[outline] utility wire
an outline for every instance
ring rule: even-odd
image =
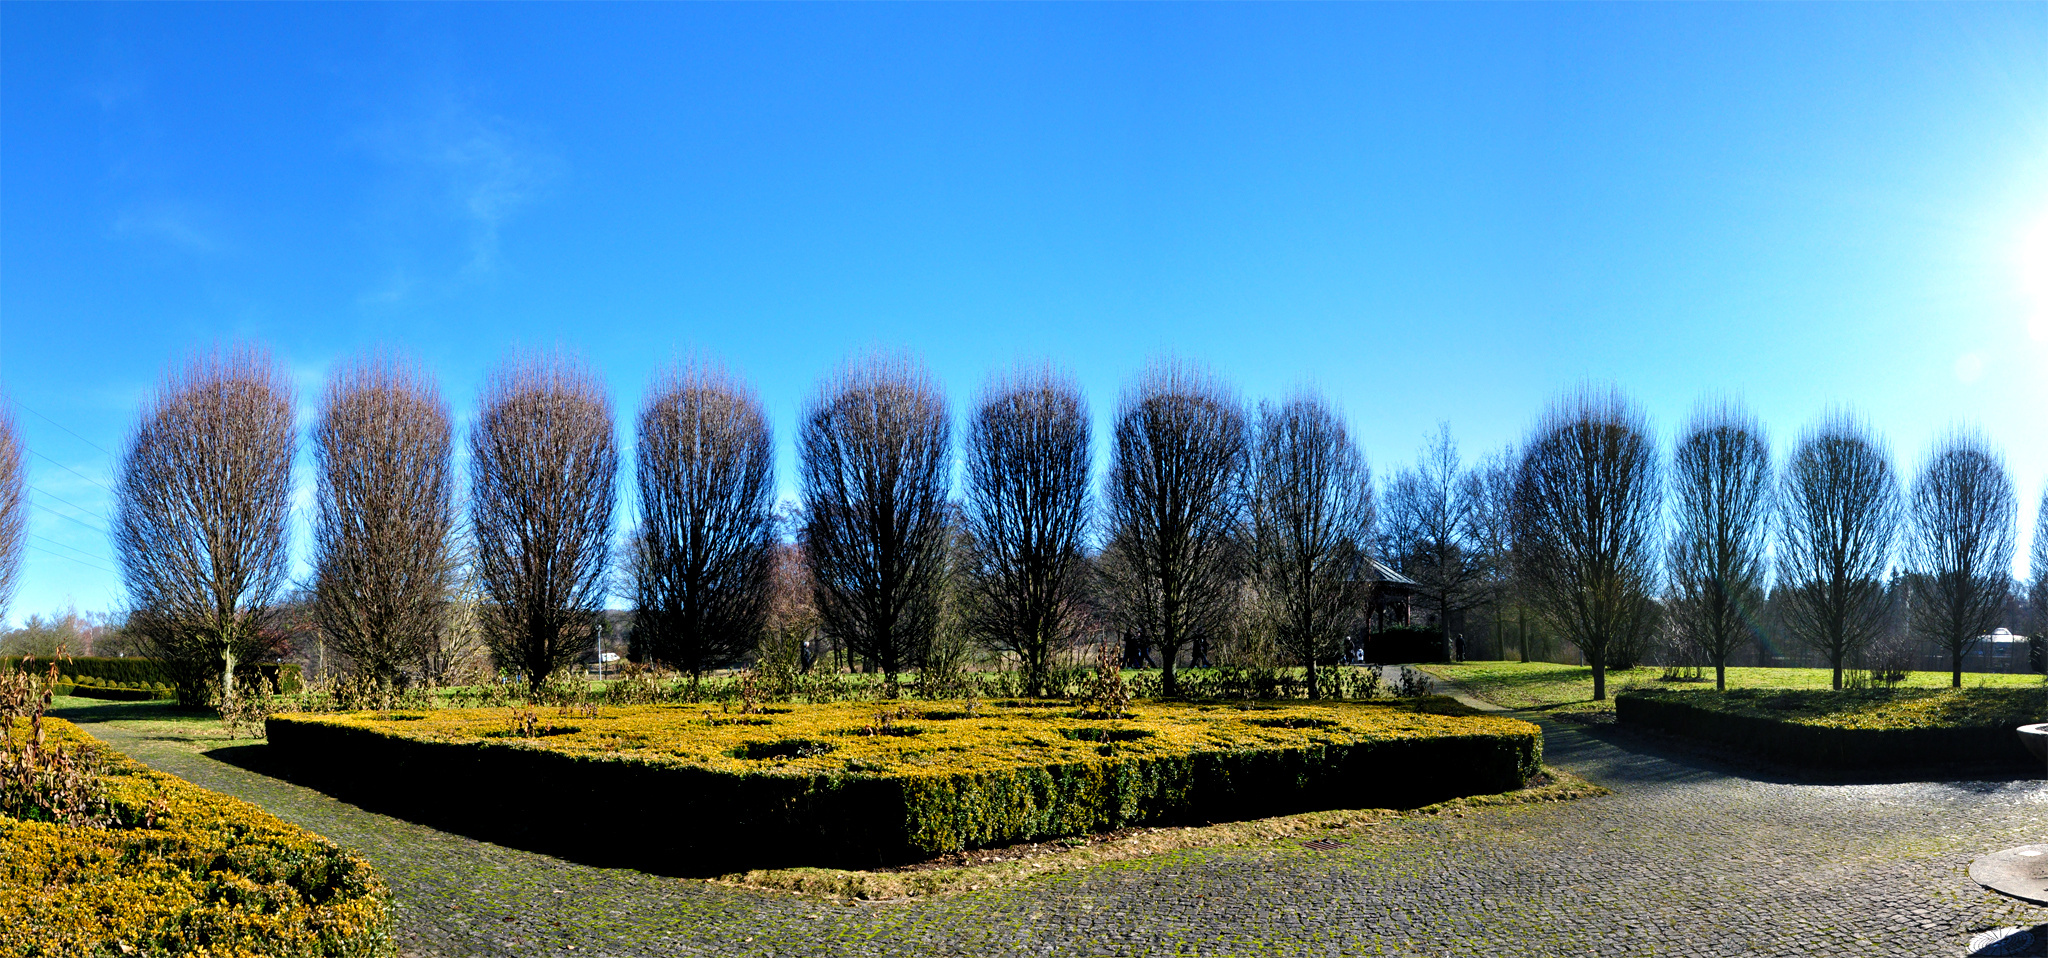
[[[102,447],[65,426],[56,420],[29,407],[16,403],[18,407],[26,410],[57,427],[61,430],[113,458],[114,454]]]
[[[92,525],[82,520],[54,510],[38,502],[31,500],[31,504],[49,514],[68,520],[102,535],[112,535],[107,530]]]
[[[108,561],[105,557],[35,533],[29,533],[30,536],[59,547],[97,561]]]
[[[67,471],[112,494],[114,491],[103,484],[86,476],[65,464],[38,452],[31,450],[33,454]]]
[[[26,544],[28,548],[56,558],[65,559],[104,572],[119,576],[118,572],[90,562],[47,550],[33,544]]]
[[[31,484],[30,488],[42,497],[48,498],[59,502],[106,522],[111,525],[112,521],[102,514],[57,496]]]

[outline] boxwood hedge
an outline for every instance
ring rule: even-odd
[[[30,958],[92,958],[123,955],[200,955],[229,958],[385,955],[390,950],[386,889],[362,858],[250,805],[151,770],[95,742],[67,722],[45,717],[46,739],[65,748],[98,749],[112,821],[97,825],[62,824],[0,815],[0,954]]]
[[[1446,698],[1383,704],[1341,703],[1258,706],[1140,703],[1126,719],[1091,718],[1060,702],[1001,702],[973,708],[865,703],[771,706],[762,714],[727,714],[693,706],[604,707],[579,713],[457,709],[426,712],[272,716],[269,745],[303,778],[341,796],[507,843],[675,874],[715,874],[746,868],[801,864],[860,867],[920,860],[948,852],[1156,823],[1210,822],[1325,808],[1408,806],[1521,787],[1541,764],[1541,732],[1529,723],[1478,714]],[[616,836],[620,827],[631,837],[592,844],[594,828]]]
[[[1776,762],[1844,768],[1872,768],[1997,761],[2032,761],[2014,730],[2020,725],[2043,721],[2048,707],[2048,691],[2024,688],[1973,688],[1969,689],[1819,690],[1742,689],[1729,691],[1634,689],[1619,694],[1615,702],[1617,722],[1714,742]]]

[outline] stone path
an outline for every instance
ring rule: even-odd
[[[1950,956],[1964,954],[1972,937],[1997,928],[2048,923],[2048,910],[2000,898],[1977,887],[1965,874],[1970,859],[1986,851],[2048,839],[2048,782],[2002,780],[1823,785],[1748,776],[1654,740],[1545,722],[1548,761],[1615,789],[1612,796],[1389,822],[1348,835],[1349,848],[1313,852],[1294,842],[1182,852],[1052,876],[1004,889],[905,903],[846,904],[581,865],[476,841],[372,813],[299,787],[106,724],[84,727],[142,762],[241,798],[365,853],[391,884],[402,952],[408,956],[875,955],[1387,955],[1391,956],[1762,955]],[[592,841],[630,841],[630,823],[615,823]]]

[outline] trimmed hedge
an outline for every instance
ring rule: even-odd
[[[639,706],[600,709],[592,716],[478,710],[271,716],[268,746],[312,783],[348,798],[506,843],[674,874],[710,874],[793,863],[860,867],[920,860],[954,851],[1151,824],[1221,821],[1328,808],[1403,807],[1522,787],[1541,765],[1541,732],[1526,722],[1478,714],[1446,698],[1397,703],[1248,706],[1141,703],[1130,720],[1093,720],[1058,702],[998,703],[977,713],[852,703],[772,707],[763,715],[718,714],[697,707]],[[591,848],[591,828],[624,827],[629,837]]]
[[[61,682],[52,687],[52,694],[59,696],[70,696],[120,701],[172,700],[176,698],[175,690],[160,686],[131,687],[119,685],[67,684]]]
[[[111,801],[114,824],[104,827],[21,820],[0,814],[0,954],[30,958],[115,955],[204,955],[219,958],[299,958],[385,955],[390,949],[387,891],[364,859],[248,804],[149,769],[90,739],[66,721],[45,717],[45,734],[66,748],[97,748],[105,763],[102,780]]]
[[[168,687],[169,678],[153,659],[116,657],[72,657],[58,661],[59,674],[69,680],[92,677],[105,687],[143,688],[152,687]],[[303,687],[301,666],[294,663],[251,663],[241,667],[252,668],[272,687],[283,693],[295,693]],[[43,657],[11,657],[0,657],[0,669],[22,670],[24,661],[29,661],[28,670],[40,675],[46,670],[51,660]],[[80,684],[67,680],[64,684]]]
[[[2040,690],[2020,688],[1981,688],[1957,690],[1902,689],[1886,691],[1766,690],[1683,690],[1631,689],[1615,697],[1616,721],[1729,746],[1775,762],[1843,768],[1870,768],[1996,761],[2032,761],[2014,730],[2020,725],[2038,721],[2047,698]]]
[[[73,677],[90,677],[107,682],[115,682],[133,685],[148,685],[166,683],[168,679],[154,660],[145,658],[107,657],[73,657],[57,661],[61,675]],[[25,659],[21,657],[0,657],[0,669],[22,670]],[[27,669],[39,675],[46,670],[51,661],[48,657],[33,657]]]

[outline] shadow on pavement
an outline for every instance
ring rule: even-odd
[[[1552,730],[1575,732],[1612,749],[1663,764],[1665,769],[1633,762],[1598,772],[1580,772],[1592,778],[1607,773],[1625,781],[1651,783],[1679,783],[1701,776],[1725,775],[1774,784],[1801,785],[1864,785],[1918,783],[1939,783],[1967,789],[1980,784],[1987,790],[2015,782],[2040,782],[2048,770],[2027,762],[1998,762],[1871,769],[1852,769],[1792,766],[1764,761],[1729,748],[1660,732],[1610,724],[1593,725],[1546,720],[1546,755],[1552,754],[1552,743],[1557,743],[1556,758],[1614,766],[1613,762],[1587,750],[1576,756],[1565,737],[1550,734]]]
[[[2048,956],[2048,923],[2027,928],[2002,928],[1974,936],[1965,955],[1974,958],[1996,956],[2000,958],[2016,958],[2020,956]]]

